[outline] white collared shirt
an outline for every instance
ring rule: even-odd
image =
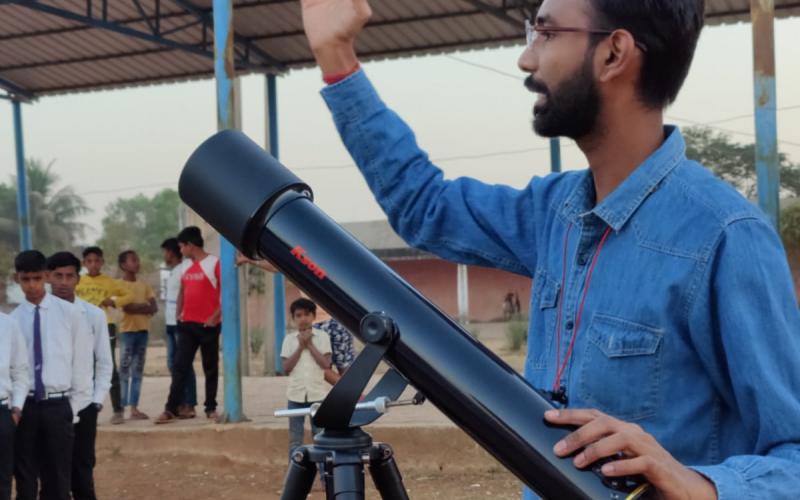
[[[170,270],[166,283],[166,294],[165,321],[166,325],[177,325],[177,300],[181,285],[181,279],[184,271],[193,264],[191,259],[184,259],[177,265]]]
[[[324,376],[325,371],[318,364],[308,349],[304,349],[289,376],[287,387],[287,400],[295,402],[313,402],[322,401],[326,396],[330,387],[325,381]],[[331,354],[330,336],[322,330],[312,328],[312,342],[321,355]],[[296,330],[285,335],[280,357],[288,358],[294,354],[299,346],[299,334]]]
[[[7,314],[0,313],[0,400],[8,399],[8,408],[16,407],[22,409],[29,390],[28,356],[24,338],[16,321]]]
[[[88,325],[92,336],[94,363],[94,386],[92,403],[102,404],[110,389],[113,369],[113,363],[106,317],[103,310],[75,296],[74,304],[78,306],[82,313],[86,324]]]
[[[93,393],[92,368],[92,340],[89,327],[84,322],[83,316],[77,306],[47,293],[40,304],[40,322],[43,360],[42,379],[46,393],[69,392],[69,398],[74,416],[91,403]],[[34,362],[34,337],[33,332],[35,305],[25,300],[11,313],[22,331],[28,352],[29,391],[33,391],[35,385]]]

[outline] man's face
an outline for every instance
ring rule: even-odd
[[[15,274],[15,280],[20,286],[27,300],[35,303],[41,300],[45,294],[45,285],[49,274],[45,271],[37,271],[35,272],[19,272]]]
[[[174,255],[172,251],[166,249],[162,249],[162,254],[163,260],[166,265],[171,267],[176,265],[178,262],[178,258]]]
[[[302,309],[298,309],[294,311],[292,317],[294,322],[297,329],[302,331],[307,330],[311,328],[315,319],[315,314],[309,311]]]
[[[92,253],[87,255],[83,260],[83,264],[86,268],[90,276],[95,276],[99,274],[104,264],[104,259],[98,255]]]
[[[126,259],[124,262],[122,267],[124,271],[135,274],[139,273],[140,267],[140,261],[138,255],[134,253],[130,253],[132,254],[128,254]]]
[[[49,272],[49,281],[53,295],[68,301],[74,301],[75,289],[79,281],[79,275],[74,266],[66,266],[57,268]]]
[[[192,252],[192,246],[191,244],[179,242],[179,248],[182,255],[187,258],[191,258]]]
[[[537,34],[532,46],[527,48],[520,58],[519,65],[523,71],[530,73],[525,82],[526,88],[540,95],[534,106],[533,128],[537,134],[547,137],[565,136],[577,140],[594,131],[601,105],[600,93],[594,77],[593,46],[589,35],[585,33],[565,32],[545,32]],[[546,27],[593,28],[588,13],[591,7],[587,0],[545,0],[540,9],[535,22],[537,26]]]

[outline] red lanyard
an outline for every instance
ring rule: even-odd
[[[561,288],[559,293],[556,332],[556,364],[557,370],[552,390],[555,394],[560,388],[560,380],[571,357],[579,328],[586,297],[590,286],[594,270],[601,251],[605,243],[611,232],[612,227],[608,227],[602,236],[597,248],[594,253],[592,259],[585,281],[579,306],[577,312],[574,326],[569,346],[563,361],[560,360],[561,328],[562,311],[564,292],[566,285],[568,242],[571,229],[573,224],[569,224],[565,235],[562,266],[562,275]]]

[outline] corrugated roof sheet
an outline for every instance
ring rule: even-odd
[[[201,78],[213,75],[211,26],[206,20],[210,17],[211,0],[140,0],[136,1],[104,0],[3,0],[0,4],[0,86],[13,93],[25,93],[35,96]],[[397,57],[521,43],[522,21],[539,5],[539,0],[371,0],[374,17],[359,40],[359,54],[365,60]],[[311,65],[313,60],[302,31],[299,0],[235,0],[235,16],[239,73],[281,71]],[[749,0],[706,0],[709,25],[750,20]],[[775,0],[778,17],[800,15],[800,0]]]

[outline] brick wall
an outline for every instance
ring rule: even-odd
[[[474,266],[469,266],[468,275],[470,321],[489,321],[503,318],[502,304],[505,296],[508,292],[517,292],[523,314],[528,315],[531,286],[531,279],[502,271]],[[425,259],[421,260],[411,260],[391,261],[386,263],[414,287],[446,313],[454,318],[458,315],[457,296],[457,267],[454,263],[436,259]],[[287,282],[286,306],[301,295],[299,290],[292,284]]]

